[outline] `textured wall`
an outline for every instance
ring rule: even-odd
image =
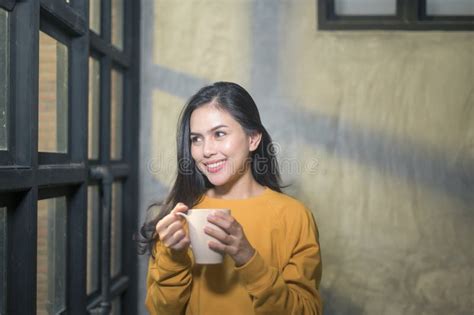
[[[142,28],[141,194],[141,212],[150,201],[164,198],[174,175],[175,133],[177,116],[187,98],[203,85],[218,80],[233,80],[248,88],[259,106],[264,122],[280,149],[280,161],[288,192],[305,202],[313,211],[320,227],[324,269],[321,289],[325,304],[325,314],[471,314],[473,309],[474,237],[474,34],[466,32],[319,32],[316,28],[316,1],[236,0],[187,1],[143,1]],[[143,289],[145,284],[143,271],[139,280]]]

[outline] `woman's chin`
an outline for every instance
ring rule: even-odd
[[[218,179],[210,178],[208,177],[209,182],[214,186],[216,187],[225,185],[227,182],[227,180]]]
[[[206,176],[209,182],[214,186],[222,186],[229,182],[230,178],[224,174],[207,174],[207,176]]]

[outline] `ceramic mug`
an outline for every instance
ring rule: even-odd
[[[175,213],[186,219],[188,226],[189,235],[191,243],[191,247],[196,264],[218,264],[223,262],[223,255],[209,248],[208,242],[216,239],[204,233],[205,226],[209,225],[216,229],[220,229],[219,227],[207,221],[207,217],[214,211],[222,211],[230,214],[230,209],[191,209],[186,212],[188,213],[179,212]]]

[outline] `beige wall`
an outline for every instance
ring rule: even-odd
[[[466,32],[322,32],[317,30],[316,0],[266,1],[235,0],[185,1],[160,0],[144,2],[142,58],[142,188],[141,192],[142,210],[148,202],[164,197],[176,170],[174,163],[176,118],[186,99],[202,85],[218,80],[233,80],[248,88],[258,104],[265,124],[279,147],[285,183],[292,185],[286,191],[301,199],[312,209],[320,228],[324,267],[321,291],[325,300],[325,314],[466,314],[472,311],[474,299],[472,291],[474,256],[474,184],[474,34]]]

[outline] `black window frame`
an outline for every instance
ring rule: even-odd
[[[114,180],[122,182],[122,273],[110,280],[110,299],[121,296],[121,314],[136,314],[138,309],[136,276],[137,272],[137,258],[132,234],[136,231],[138,196],[138,123],[139,111],[137,106],[139,83],[139,31],[140,1],[124,0],[124,51],[119,51],[104,39],[89,31],[87,22],[89,18],[89,0],[73,0],[68,3],[64,0],[34,0],[28,1],[0,0],[0,7],[9,13],[9,51],[8,149],[0,152],[0,205],[7,206],[7,284],[6,301],[8,314],[32,314],[36,313],[37,241],[37,204],[40,199],[63,196],[67,196],[67,209],[66,314],[84,314],[102,302],[100,294],[86,296],[87,222],[87,187],[99,184],[91,175],[91,168],[100,165],[107,165]],[[68,46],[68,154],[38,152],[38,115],[39,35],[40,29]],[[104,75],[113,63],[117,63],[124,72],[123,112],[122,159],[118,161],[108,160],[110,144],[110,125],[102,121],[111,115],[102,105],[110,102],[110,76]],[[101,62],[101,113],[99,139],[99,160],[88,160],[88,75],[90,53]],[[110,0],[101,0],[103,8],[110,8]],[[102,33],[111,27],[104,25],[110,17],[103,19]]]
[[[474,31],[474,16],[430,16],[426,14],[426,0],[396,0],[396,14],[392,16],[390,15],[354,15],[340,16],[335,13],[335,0],[317,0],[318,29],[324,31],[332,31],[343,30],[347,31],[368,30],[432,31]]]
[[[139,53],[138,48],[140,12],[139,1],[124,0],[123,19],[123,51],[116,47],[111,43],[112,9],[111,0],[101,0],[101,22],[100,35],[89,29],[89,56],[99,61],[100,77],[99,116],[99,155],[97,159],[88,160],[89,167],[105,166],[109,171],[114,182],[120,182],[122,186],[122,243],[121,253],[129,253],[122,255],[121,268],[121,273],[110,279],[110,302],[117,297],[121,297],[121,309],[123,314],[137,314],[137,284],[135,280],[137,275],[137,258],[134,250],[135,244],[131,236],[136,230],[138,215],[135,211],[138,203],[137,195],[138,179],[137,175],[138,155],[137,127],[139,118],[137,105],[139,84]],[[123,81],[122,102],[122,117],[128,117],[122,121],[122,134],[121,138],[122,154],[119,160],[111,160],[111,96],[112,69],[117,69],[122,75]],[[100,289],[87,296],[87,307],[89,311],[99,306],[102,301]],[[89,186],[100,184],[89,172],[88,177]],[[102,279],[99,279],[99,289],[102,285]]]

